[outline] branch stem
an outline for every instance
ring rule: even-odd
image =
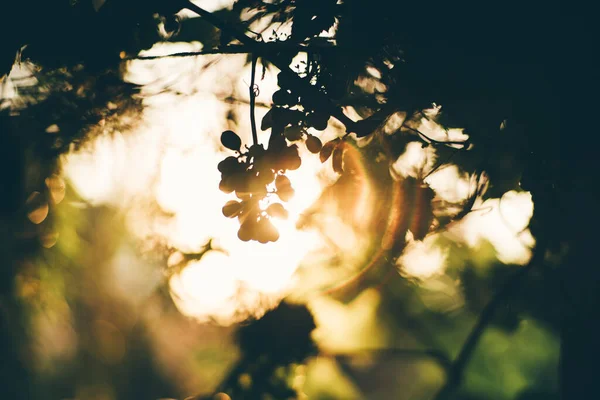
[[[251,71],[251,82],[249,87],[250,105],[250,117],[253,143],[255,146],[259,144],[256,125],[255,112],[255,100],[256,96],[255,87],[255,79],[256,71],[257,59],[256,55],[252,54]]]

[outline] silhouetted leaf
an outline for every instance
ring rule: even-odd
[[[260,128],[264,131],[272,127],[273,125],[273,109],[270,109],[265,115],[262,120]]]

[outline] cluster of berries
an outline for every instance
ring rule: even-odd
[[[271,218],[287,218],[288,213],[283,204],[274,202],[264,209],[261,208],[261,201],[270,195],[277,195],[281,201],[288,202],[294,195],[294,190],[288,177],[284,175],[286,170],[294,170],[300,167],[301,161],[296,144],[287,146],[283,148],[271,148],[266,150],[258,143],[243,151],[240,137],[233,131],[228,130],[222,133],[221,142],[225,147],[236,152],[236,155],[227,157],[218,164],[218,169],[222,175],[219,189],[226,193],[234,193],[239,200],[229,200],[222,209],[223,214],[229,218],[238,218],[240,225],[238,236],[243,241],[255,240],[264,243],[277,241],[280,234],[270,221]]]
[[[237,199],[228,201],[221,211],[227,218],[238,218],[240,225],[238,236],[243,241],[255,240],[264,243],[277,241],[280,234],[271,222],[271,218],[287,218],[288,212],[281,202],[264,202],[265,198],[275,194],[282,202],[287,202],[293,197],[295,192],[285,171],[298,169],[302,162],[296,142],[303,141],[308,151],[314,154],[319,154],[322,162],[332,158],[333,169],[339,173],[343,172],[343,157],[346,147],[344,141],[338,138],[323,145],[320,139],[309,132],[309,128],[321,131],[327,129],[329,115],[307,107],[302,102],[302,96],[294,95],[286,76],[280,73],[278,79],[280,89],[273,94],[273,106],[262,119],[260,130],[271,130],[267,149],[257,143],[243,149],[240,137],[231,130],[224,131],[221,136],[221,142],[224,147],[234,151],[236,155],[228,156],[218,164],[218,170],[222,173],[219,189],[227,194],[235,192]],[[265,208],[265,203],[271,203]]]

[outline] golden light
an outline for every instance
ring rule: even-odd
[[[63,159],[64,171],[78,193],[91,204],[107,204],[121,209],[126,214],[130,230],[141,240],[147,237],[159,237],[170,248],[189,253],[199,251],[210,241],[214,249],[177,270],[170,269],[169,287],[176,305],[181,312],[202,321],[215,320],[225,325],[253,315],[258,316],[277,304],[294,284],[294,273],[308,254],[323,247],[322,233],[317,230],[300,230],[295,227],[305,211],[319,199],[324,188],[338,178],[331,171],[331,166],[320,163],[318,156],[308,153],[303,144],[299,145],[302,158],[302,168],[287,173],[295,190],[295,196],[284,205],[289,212],[288,220],[271,220],[280,232],[280,239],[273,243],[241,242],[237,236],[239,221],[223,217],[221,207],[234,196],[219,192],[220,174],[217,169],[218,162],[231,154],[219,144],[219,138],[222,130],[233,129],[241,136],[244,144],[250,144],[249,108],[247,104],[249,71],[242,56],[214,57],[208,56],[176,62],[172,59],[129,62],[127,79],[144,85],[142,91],[148,94],[160,92],[160,85],[169,80],[172,89],[195,94],[180,98],[166,92],[149,96],[138,126],[129,132],[100,135],[81,150],[71,153]],[[331,237],[354,238],[347,243],[338,243],[352,253],[361,240],[349,225],[339,222],[325,224]],[[275,86],[276,71],[268,71],[265,80],[258,81],[261,90],[256,102],[268,103]],[[191,50],[197,45],[174,44],[173,49],[164,44],[152,49],[151,53]],[[341,134],[333,124],[329,130],[319,135],[324,142]],[[238,114],[236,125],[228,121],[227,114],[231,109]],[[239,99],[239,103],[229,104],[222,100],[226,95]],[[259,139],[264,143],[268,138],[268,132],[259,132]],[[267,110],[258,108],[257,119]],[[323,221],[332,221],[336,216],[331,215]]]
[[[477,207],[480,211],[467,216],[461,223],[451,227],[450,232],[471,247],[477,247],[484,240],[490,242],[496,250],[498,259],[503,263],[524,265],[530,260],[535,240],[527,227],[533,214],[533,204],[530,192],[523,192],[509,191],[501,199],[492,198],[478,204]]]
[[[400,269],[401,274],[413,278],[426,279],[444,273],[446,260],[448,256],[447,251],[436,245],[436,241],[439,235],[430,235],[422,241],[415,241],[410,238],[409,243],[397,263]]]
[[[336,193],[328,187],[338,177],[332,173],[330,164],[321,164],[316,156],[307,153],[301,143],[302,168],[287,173],[297,194],[286,206],[290,214],[289,220],[273,220],[282,237],[275,243],[242,242],[237,238],[238,221],[225,218],[221,212],[222,205],[233,197],[218,191],[220,174],[215,166],[230,153],[218,143],[221,132],[230,128],[239,134],[245,146],[251,144],[248,98],[249,66],[245,65],[245,56],[229,55],[225,57],[216,55],[178,59],[128,61],[126,79],[141,85],[145,100],[145,109],[136,128],[127,132],[100,135],[85,148],[64,157],[64,171],[79,194],[91,204],[107,204],[120,208],[128,217],[129,228],[141,241],[148,237],[158,238],[173,252],[197,253],[210,242],[214,249],[179,270],[169,269],[169,288],[180,312],[202,321],[215,320],[222,324],[234,323],[251,315],[258,316],[278,303],[295,285],[296,271],[303,262],[315,262],[315,252],[327,253],[320,256],[323,263],[340,256],[347,265],[363,262],[370,239],[365,229],[370,220],[371,196],[368,179],[362,178],[359,191]],[[409,246],[400,263],[400,270],[409,275],[423,278],[438,275],[444,271],[446,254],[430,240]],[[417,176],[417,172],[434,167],[436,159],[430,149],[411,142],[405,151],[391,167],[398,176]],[[428,178],[440,197],[456,201],[469,195],[469,180],[455,169],[440,169]],[[466,138],[460,129],[448,133],[424,118],[419,128],[432,138],[458,140]],[[269,104],[274,90],[276,71],[268,69],[264,80],[257,81],[260,87],[257,103]],[[201,44],[163,43],[148,51],[149,55],[198,50]],[[473,246],[484,228],[480,220],[462,228]],[[319,134],[323,142],[342,135],[343,131],[332,122],[327,131]],[[341,278],[339,271],[333,274],[321,271],[321,276],[315,280],[328,285]],[[310,230],[298,230],[296,224],[315,211]],[[350,212],[341,213],[335,197],[354,205]],[[264,144],[268,138],[268,132],[260,131],[259,140]],[[256,114],[259,121],[267,109],[257,107]],[[494,244],[501,248],[504,238],[496,237]],[[354,271],[350,268],[344,272],[346,278]],[[237,116],[233,120],[227,117],[232,112]],[[517,251],[500,249],[502,254]],[[361,168],[361,160],[356,158],[355,163]],[[522,262],[522,253],[515,258]],[[176,96],[177,91],[187,96]]]

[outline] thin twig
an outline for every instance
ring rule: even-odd
[[[459,151],[464,149],[464,147],[460,149],[457,149],[453,152],[442,162],[438,163],[438,165],[433,168],[422,178],[423,181],[431,175],[440,169],[443,165],[447,165],[447,164]]]
[[[249,87],[250,105],[250,115],[253,143],[256,147],[258,144],[258,138],[256,125],[255,112],[255,100],[256,96],[255,87],[255,78],[256,72],[257,58],[253,53],[252,57],[251,68],[251,82]]]
[[[203,55],[234,54],[249,54],[254,51],[246,45],[232,44],[231,45],[191,52],[181,52],[152,56],[132,56],[124,57],[123,60],[153,60],[170,58],[194,57]],[[338,50],[342,49],[338,46],[329,45],[325,46],[313,45],[309,46],[297,45],[291,45],[284,42],[255,42],[263,45],[263,53],[271,53],[275,54],[282,51],[288,51],[307,52],[317,53],[323,51],[328,51],[334,47]],[[349,47],[346,51],[353,51]]]
[[[243,99],[239,99],[232,96],[223,99],[222,101],[229,104],[244,104],[248,105],[251,103],[247,100]],[[272,105],[264,103],[260,102],[255,102],[255,108],[261,108],[270,109]]]
[[[403,124],[400,128],[405,128],[414,132],[429,142],[435,145],[443,145],[447,146],[456,145],[461,145],[463,149],[464,148],[466,147],[468,143],[468,139],[463,141],[439,141],[432,138],[428,136],[419,130],[415,128]]]

